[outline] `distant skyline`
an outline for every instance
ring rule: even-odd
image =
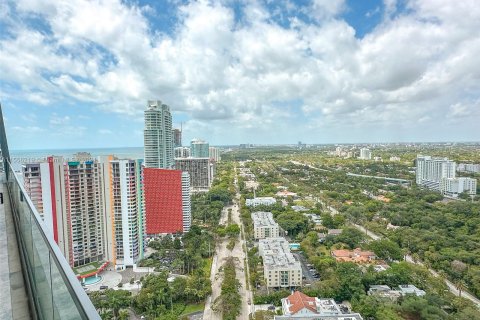
[[[143,143],[143,113],[149,100],[161,100],[171,107],[175,128],[183,122],[183,145],[195,138],[202,138],[212,145],[261,144],[290,144],[367,143],[413,141],[480,141],[480,101],[480,33],[480,6],[476,0],[387,0],[217,1],[110,1],[1,0],[0,7],[0,95],[10,148],[14,150],[71,149],[117,147],[141,147]]]

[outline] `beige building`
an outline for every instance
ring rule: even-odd
[[[288,288],[301,286],[302,282],[302,271],[300,262],[296,260],[290,251],[289,244],[283,237],[276,238],[260,239],[259,244],[259,254],[263,257],[264,272],[264,276],[267,287],[273,287],[277,288],[279,287]]]
[[[271,238],[277,238],[279,235],[279,230],[278,223],[276,223],[271,212],[258,211],[253,213],[252,212],[253,228],[253,235],[256,240],[260,239]]]
[[[254,212],[250,215],[253,221],[254,229],[254,238],[255,240],[273,237],[279,237],[279,228],[278,224],[274,221],[273,216],[271,212]]]

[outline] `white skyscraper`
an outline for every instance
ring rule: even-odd
[[[371,151],[367,148],[361,148],[360,151],[360,156],[359,158],[363,160],[371,160],[372,156]]]
[[[143,231],[144,233],[143,218],[142,188],[141,181],[141,160],[117,160],[110,156],[102,161],[105,165],[104,177],[106,192],[106,217],[107,259],[112,262],[115,267],[123,269],[127,266],[133,266],[142,257],[143,249]]]
[[[154,168],[172,168],[174,164],[173,136],[172,133],[172,118],[169,107],[159,101],[148,101],[147,109],[144,113],[145,117],[144,142],[144,160],[145,167]]]

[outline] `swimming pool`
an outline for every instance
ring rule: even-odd
[[[102,276],[96,276],[98,277],[92,276],[91,277],[85,278],[83,282],[85,286],[86,285],[90,285],[100,282],[102,280]]]
[[[290,244],[290,249],[293,250],[299,250],[300,248],[300,244],[298,243],[290,243],[289,246]]]

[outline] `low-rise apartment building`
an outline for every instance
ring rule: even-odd
[[[261,205],[272,205],[276,204],[276,199],[272,197],[256,197],[252,199],[246,199],[246,206],[251,207],[255,207]]]
[[[254,238],[255,240],[273,237],[279,237],[279,225],[274,221],[273,216],[271,212],[254,212],[250,215],[253,221],[254,231]]]
[[[259,244],[259,254],[263,257],[264,276],[267,287],[281,288],[285,288],[301,286],[302,282],[302,272],[301,263],[297,261],[291,252],[288,241],[280,237],[276,238],[260,239]]]

